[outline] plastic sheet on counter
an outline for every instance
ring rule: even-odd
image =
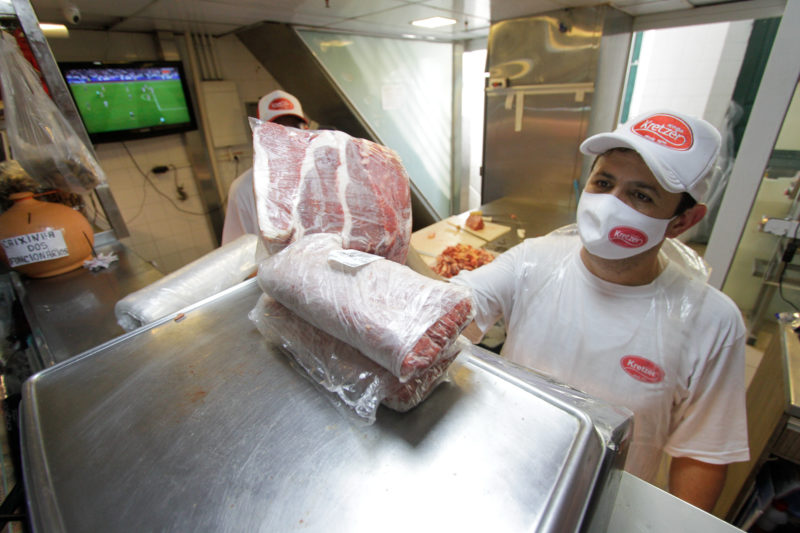
[[[404,382],[438,362],[474,316],[471,289],[435,280],[417,273],[409,268],[373,255],[353,250],[343,250],[341,236],[329,234],[308,235],[259,264],[258,282],[262,290],[315,326],[349,344]]]
[[[437,385],[447,378],[447,369],[468,341],[461,338],[453,344],[437,363],[405,383],[401,383],[394,375],[362,354],[358,350],[308,323],[264,293],[248,316],[265,338],[284,349],[306,377],[329,393],[328,397],[336,407],[355,414],[360,420],[370,424],[375,421],[377,409],[381,403],[392,410],[405,412],[415,407],[425,399]]]
[[[120,326],[127,331],[133,330],[242,282],[256,271],[256,253],[258,238],[252,234],[246,234],[216,249],[147,286],[120,299],[115,306],[115,315]]]
[[[44,91],[40,77],[21,53],[14,38],[3,31],[0,40],[0,77],[8,137],[15,159],[33,179],[45,186],[81,194],[90,192],[98,185],[106,182],[105,175],[95,158],[51,99]]]
[[[316,233],[334,233],[342,236],[344,247],[379,255],[400,263],[405,262],[411,235],[411,210],[409,178],[396,152],[381,145],[334,130],[301,130],[252,119],[254,153],[254,189],[260,232],[268,252],[275,253],[304,235]]]

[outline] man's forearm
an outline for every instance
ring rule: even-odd
[[[670,493],[707,512],[711,512],[723,488],[727,470],[727,465],[712,464],[685,457],[673,457],[671,461],[669,480],[669,489]]]

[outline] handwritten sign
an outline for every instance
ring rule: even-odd
[[[64,239],[62,230],[47,230],[43,231],[11,237],[0,240],[2,246],[11,267],[57,259],[63,257],[69,256],[69,252]]]

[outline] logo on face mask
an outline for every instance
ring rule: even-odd
[[[664,371],[660,366],[646,358],[632,355],[622,357],[619,363],[625,372],[636,380],[646,383],[657,383],[662,381],[664,377]]]
[[[648,240],[646,234],[634,228],[623,226],[619,226],[612,228],[608,235],[609,241],[619,246],[627,248],[638,248],[645,245]]]
[[[682,120],[674,116],[666,114],[656,114],[645,119],[632,126],[631,131],[657,144],[670,148],[681,151],[689,150],[693,144],[693,138],[692,131],[688,124]]]

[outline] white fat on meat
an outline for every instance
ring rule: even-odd
[[[269,123],[260,123],[254,129],[254,189],[259,230],[267,250],[274,253],[309,233],[336,233],[342,236],[344,246],[380,255],[398,262],[404,262],[410,240],[411,218],[409,179],[398,155],[391,149],[363,139],[354,138],[342,132],[327,130],[297,130]]]

